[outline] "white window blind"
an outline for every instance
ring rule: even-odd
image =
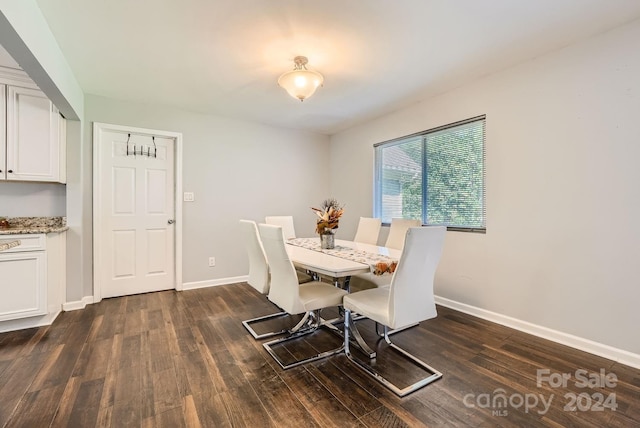
[[[376,168],[375,181],[375,213],[385,223],[390,223],[392,218],[405,218],[420,219],[425,225],[445,225],[451,228],[483,231],[485,227],[485,117],[483,116],[448,125],[391,141],[375,145]]]

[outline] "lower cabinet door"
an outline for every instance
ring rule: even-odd
[[[47,313],[47,296],[46,259],[44,250],[37,252],[31,252],[0,254],[0,321],[43,315]]]

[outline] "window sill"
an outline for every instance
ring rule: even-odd
[[[459,227],[447,226],[447,231],[460,232],[471,233],[475,233],[486,234],[486,228],[471,228]],[[381,223],[382,227],[390,227],[390,223]],[[426,225],[421,225],[424,226],[428,226]]]

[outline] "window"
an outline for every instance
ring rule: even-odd
[[[405,218],[420,219],[425,225],[445,225],[455,230],[485,231],[485,163],[485,117],[481,116],[375,145],[375,215],[381,218],[383,223],[390,223],[392,218]]]

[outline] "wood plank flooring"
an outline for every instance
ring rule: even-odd
[[[395,341],[445,374],[442,379],[402,399],[357,369],[343,354],[283,372],[262,347],[241,325],[242,320],[274,312],[274,306],[250,287],[243,283],[182,292],[170,291],[103,300],[80,311],[62,313],[52,326],[0,334],[0,426],[7,427],[338,427],[498,426],[503,427],[640,427],[640,371],[635,369],[439,306],[439,316],[393,337]],[[400,360],[384,343],[378,343],[377,369],[398,382],[411,381],[418,369]],[[330,333],[322,332],[288,345],[286,351],[295,356],[335,346],[340,339]],[[602,370],[617,375],[616,386],[581,388],[575,374],[579,368],[594,376]],[[537,387],[537,369],[546,369],[552,378],[568,372],[572,377],[564,387],[545,381]],[[373,324],[364,320],[361,331],[370,344],[374,344]],[[616,411],[596,405],[609,396],[615,397]],[[541,401],[550,402],[548,410]],[[575,412],[566,407],[575,404]]]

